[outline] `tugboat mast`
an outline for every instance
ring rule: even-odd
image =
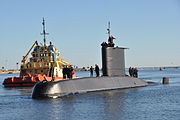
[[[43,35],[44,39],[43,37],[44,45],[45,47],[46,45],[46,35],[49,35],[49,33],[46,33],[45,28],[45,21],[43,17],[43,23],[42,21],[43,29],[43,33],[40,34]]]

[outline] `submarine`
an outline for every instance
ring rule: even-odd
[[[78,95],[93,92],[107,91],[114,90],[126,89],[130,88],[141,87],[147,86],[149,84],[147,82],[138,78],[132,77],[125,74],[125,61],[124,52],[127,48],[115,46],[113,39],[115,39],[110,33],[110,23],[109,21],[107,30],[108,32],[108,42],[104,42],[101,44],[102,60],[102,73],[103,73],[101,77],[87,77],[81,78],[67,79],[52,81],[44,81],[36,83],[32,91],[32,98],[34,99],[51,98],[55,98],[73,95]]]

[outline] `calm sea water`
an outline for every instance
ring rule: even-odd
[[[2,85],[3,79],[10,76],[19,76],[16,74],[12,74],[0,75],[0,120],[180,120],[180,69],[171,68],[160,71],[158,69],[143,69],[139,70],[139,77],[146,81],[151,81],[159,83],[156,85],[138,88],[129,89],[121,90],[117,90],[105,92],[95,93],[91,93],[83,95],[67,97],[55,99],[35,100],[31,98],[31,94],[32,88],[16,88],[12,89],[8,88],[4,88]],[[163,77],[169,77],[170,83],[166,85],[161,84]],[[82,77],[89,76],[89,72],[77,72],[76,74]]]

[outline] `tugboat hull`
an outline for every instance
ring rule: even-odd
[[[46,80],[47,81],[51,81],[52,79],[53,78],[42,75],[39,74],[39,75],[33,77],[31,76],[27,76],[13,77],[6,78],[3,83],[4,87],[33,87],[38,81],[42,81]]]
[[[3,83],[4,87],[32,87],[37,83],[35,82],[20,82],[16,83]]]

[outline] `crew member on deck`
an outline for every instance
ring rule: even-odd
[[[74,67],[70,66],[69,71],[69,79],[72,79],[73,73],[73,68]]]
[[[96,77],[99,77],[99,68],[97,64],[95,64],[95,67]]]
[[[130,66],[129,70],[129,74],[132,78],[132,68]]]
[[[90,70],[90,77],[93,77],[93,67],[91,65]]]
[[[138,78],[138,69],[136,68],[134,68],[134,77]]]
[[[63,75],[63,79],[66,79],[67,73],[67,66],[63,66],[63,70],[62,71]]]

